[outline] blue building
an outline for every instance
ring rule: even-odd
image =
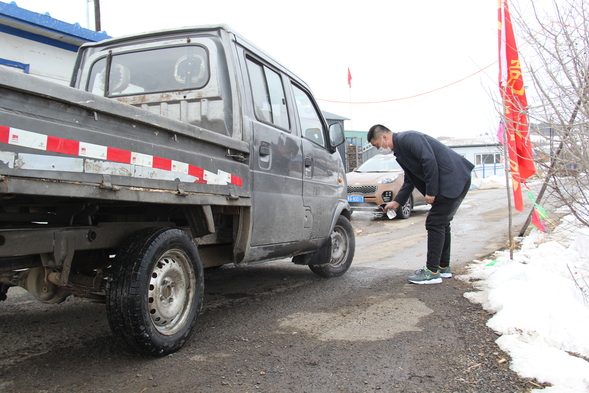
[[[84,28],[77,24],[71,24],[53,18],[48,14],[41,14],[18,7],[15,2],[8,3],[0,1],[0,67],[5,67],[16,72],[22,72],[38,76],[59,83],[68,85],[74,64],[77,50],[83,44],[87,42],[95,42],[110,38],[105,32],[98,32]]]

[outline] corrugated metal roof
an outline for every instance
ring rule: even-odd
[[[497,139],[492,137],[486,136],[480,136],[482,137],[462,138],[457,138],[447,139],[441,140],[442,143],[450,147],[458,147],[481,146],[495,146],[500,144]]]
[[[111,37],[105,32],[98,32],[88,29],[82,27],[78,24],[70,24],[53,18],[48,14],[41,14],[18,7],[15,2],[7,3],[0,1],[0,31],[14,34],[15,30],[21,32],[53,40],[78,47],[84,43],[101,41]]]
[[[326,119],[333,120],[351,120],[349,119],[326,111],[322,111],[323,115]]]

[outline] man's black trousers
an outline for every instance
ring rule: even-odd
[[[447,198],[441,195],[436,196],[435,200],[428,214],[425,224],[428,236],[428,245],[426,267],[432,271],[438,271],[440,267],[448,267],[450,263],[451,237],[451,233],[450,224],[456,212],[466,195],[470,187],[471,181],[469,180],[460,195],[456,198]]]

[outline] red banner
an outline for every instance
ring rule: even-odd
[[[505,110],[505,126],[507,137],[507,143],[514,196],[515,208],[519,211],[523,211],[523,201],[521,187],[521,183],[535,173],[535,167],[533,159],[533,152],[528,132],[528,122],[526,113],[528,106],[519,58],[508,7],[507,0],[500,0],[498,13],[499,21],[499,86]]]

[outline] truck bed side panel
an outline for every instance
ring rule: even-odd
[[[122,199],[136,201],[144,198],[138,195],[153,192],[169,201],[184,203],[178,196],[218,196],[221,203],[250,204],[236,197],[250,199],[250,182],[248,165],[226,156],[234,155],[248,156],[249,146],[232,138],[149,113],[140,109],[68,87],[59,86],[33,77],[9,71],[0,70],[0,175],[6,177],[69,184],[67,192],[73,192],[70,196]],[[21,180],[16,190],[6,180],[2,192],[34,194],[39,190],[28,189]],[[125,192],[102,192],[108,187],[124,188]],[[145,198],[162,202],[160,198]],[[53,187],[45,193],[55,192]],[[86,187],[75,187],[76,183]],[[102,190],[95,188],[102,184]]]

